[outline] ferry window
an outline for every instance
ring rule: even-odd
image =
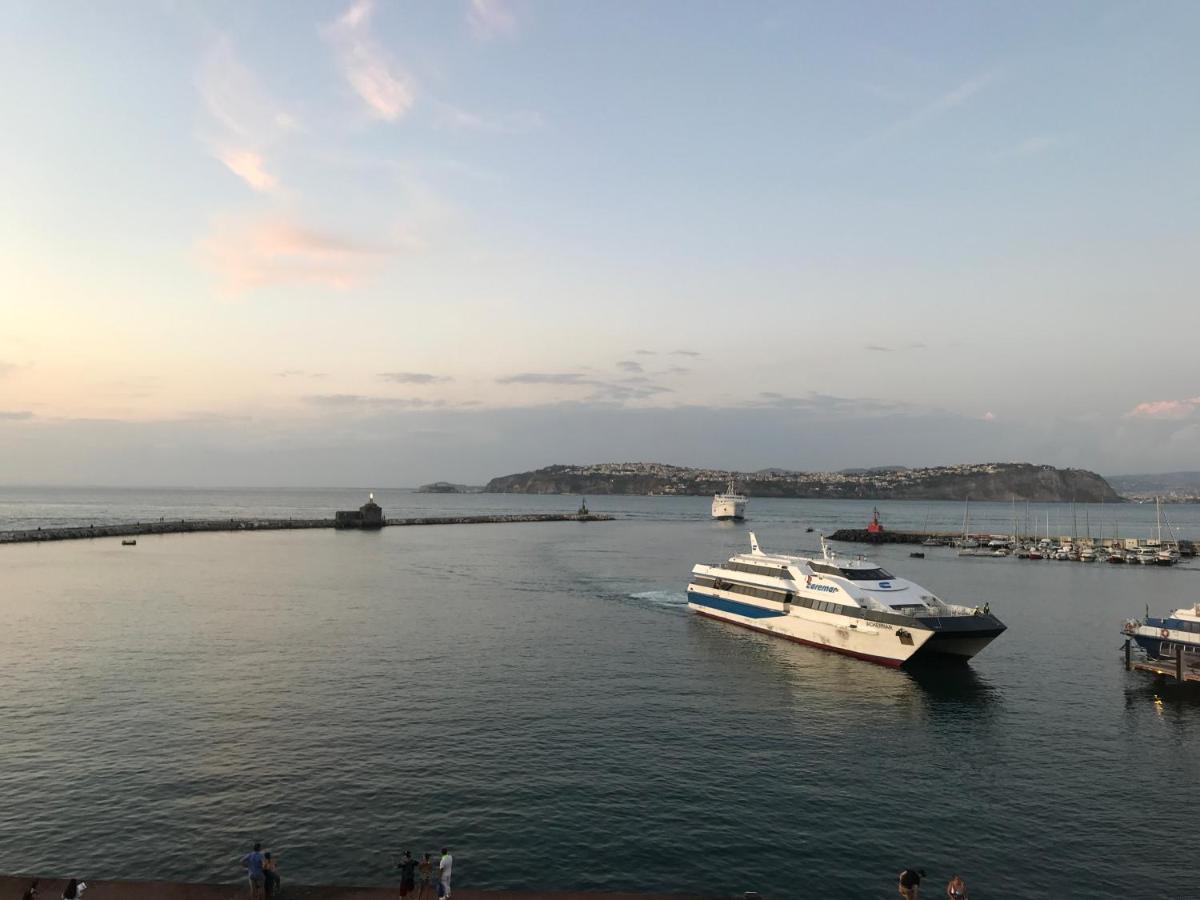
[[[891,579],[893,576],[885,570],[881,568],[876,568],[872,569],[844,569],[840,572],[847,578],[857,581],[879,581]]]

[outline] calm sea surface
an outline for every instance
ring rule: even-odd
[[[386,883],[398,851],[454,847],[457,884],[469,887],[764,892],[781,897],[892,898],[900,867],[925,867],[936,897],[951,874],[962,872],[975,897],[1200,897],[1193,826],[1200,797],[1200,693],[1156,692],[1154,681],[1121,668],[1119,626],[1126,617],[1200,601],[1200,567],[1166,569],[957,557],[945,549],[911,561],[908,547],[881,547],[873,557],[954,601],[989,604],[1010,629],[965,670],[907,673],[839,657],[690,616],[683,593],[693,562],[719,560],[745,547],[747,527],[771,550],[813,546],[807,527],[862,526],[873,503],[753,499],[746,528],[710,521],[705,498],[590,498],[591,508],[621,514],[617,522],[157,536],[125,549],[118,539],[0,547],[0,869],[67,875],[233,880],[247,843],[260,838],[279,854],[286,880]],[[357,491],[148,491],[0,488],[0,528],[185,517],[323,515],[366,499]],[[378,491],[387,514],[573,510],[575,497],[444,496]],[[1078,530],[1146,536],[1155,523],[1152,506],[1077,507]],[[878,503],[886,525],[961,528],[961,503]],[[1010,504],[971,504],[972,529],[1011,530]],[[1027,515],[1055,534],[1072,533],[1071,507],[1034,505]],[[1167,507],[1180,537],[1200,538],[1200,508]]]

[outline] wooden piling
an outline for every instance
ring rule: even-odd
[[[1124,643],[1124,653],[1125,667],[1126,671],[1131,671],[1131,639],[1127,637]]]
[[[1176,644],[1175,651],[1175,656],[1176,680],[1181,683],[1184,681],[1183,670],[1183,646],[1180,644]]]

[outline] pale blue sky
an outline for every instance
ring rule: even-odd
[[[408,484],[435,478],[471,480],[546,463],[621,458],[729,466],[818,468],[1001,458],[1075,465],[1111,472],[1200,468],[1200,369],[1195,362],[1200,213],[1195,4],[1003,4],[587,3],[480,0],[426,2],[78,4],[0,0],[0,184],[0,481]]]

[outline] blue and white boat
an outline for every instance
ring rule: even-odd
[[[1129,620],[1123,629],[1123,633],[1134,640],[1150,659],[1158,660],[1175,659],[1177,649],[1182,649],[1185,662],[1200,667],[1200,602],[1192,606],[1176,609],[1166,617],[1155,617],[1148,615],[1142,620]]]
[[[751,553],[737,554],[724,563],[695,565],[687,592],[689,608],[700,615],[805,644],[891,666],[899,666],[916,659],[970,659],[1004,631],[1006,627],[985,607],[972,607],[948,604],[917,583],[896,577],[862,557],[848,558],[838,557],[821,538],[821,558],[765,553],[750,533]]]

